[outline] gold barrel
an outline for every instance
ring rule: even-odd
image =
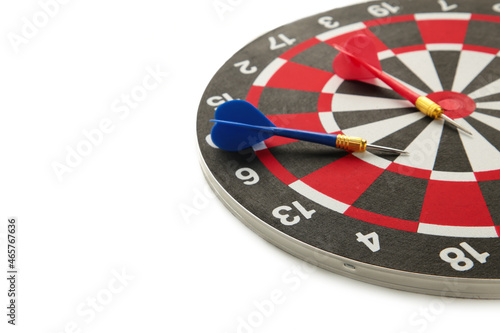
[[[340,135],[340,133],[337,137],[336,144],[337,148],[346,149],[344,150],[355,152],[365,152],[367,143],[368,142],[364,139],[356,137],[351,137],[344,135]]]
[[[443,111],[441,107],[439,105],[423,95],[416,100],[415,106],[418,107],[416,108],[428,116],[434,119],[440,119],[443,112]]]

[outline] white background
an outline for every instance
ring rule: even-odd
[[[440,298],[397,291],[353,281],[307,265],[262,240],[231,215],[208,190],[198,164],[195,123],[199,101],[208,82],[225,60],[259,35],[297,19],[348,4],[354,1],[220,0],[165,1],[155,0],[72,0],[52,8],[52,16],[44,23],[41,3],[56,3],[50,0],[3,1],[0,7],[1,50],[0,75],[1,94],[0,103],[0,259],[2,272],[6,272],[6,220],[11,215],[19,217],[19,268],[18,327],[6,325],[7,285],[3,277],[0,284],[0,332],[290,332],[470,332],[496,328],[499,302]],[[162,71],[158,85],[150,80],[146,97],[126,114],[120,98],[139,91],[150,70]],[[86,148],[89,153],[58,177],[53,163],[65,164],[69,149]],[[94,132],[106,118],[114,125],[101,137]],[[84,147],[85,132],[94,133],[95,145]],[[213,5],[223,3],[231,10],[221,13]],[[41,27],[29,30],[25,25],[36,20]],[[179,212],[191,208],[189,217]]]

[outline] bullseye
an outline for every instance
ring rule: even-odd
[[[465,118],[473,113],[476,109],[476,105],[474,101],[468,96],[460,93],[449,91],[442,91],[429,94],[427,97],[438,104],[443,108],[445,114],[449,117],[453,119]]]

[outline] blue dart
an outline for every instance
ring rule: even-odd
[[[239,151],[250,147],[274,136],[278,136],[321,144],[342,149],[353,152],[364,152],[368,149],[380,152],[394,154],[408,154],[408,152],[402,150],[386,147],[368,144],[365,139],[338,134],[331,134],[284,128],[277,127],[263,114],[251,104],[245,101],[237,100],[233,100],[225,103],[218,107],[215,113],[215,119],[210,120],[216,123],[212,129],[211,136],[213,143],[222,150],[231,151]]]

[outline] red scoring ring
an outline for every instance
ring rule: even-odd
[[[469,97],[463,94],[455,92],[449,91],[443,91],[439,92],[435,92],[426,96],[430,99],[441,106],[444,112],[444,114],[453,119],[465,118],[474,112],[476,108],[475,102]]]

